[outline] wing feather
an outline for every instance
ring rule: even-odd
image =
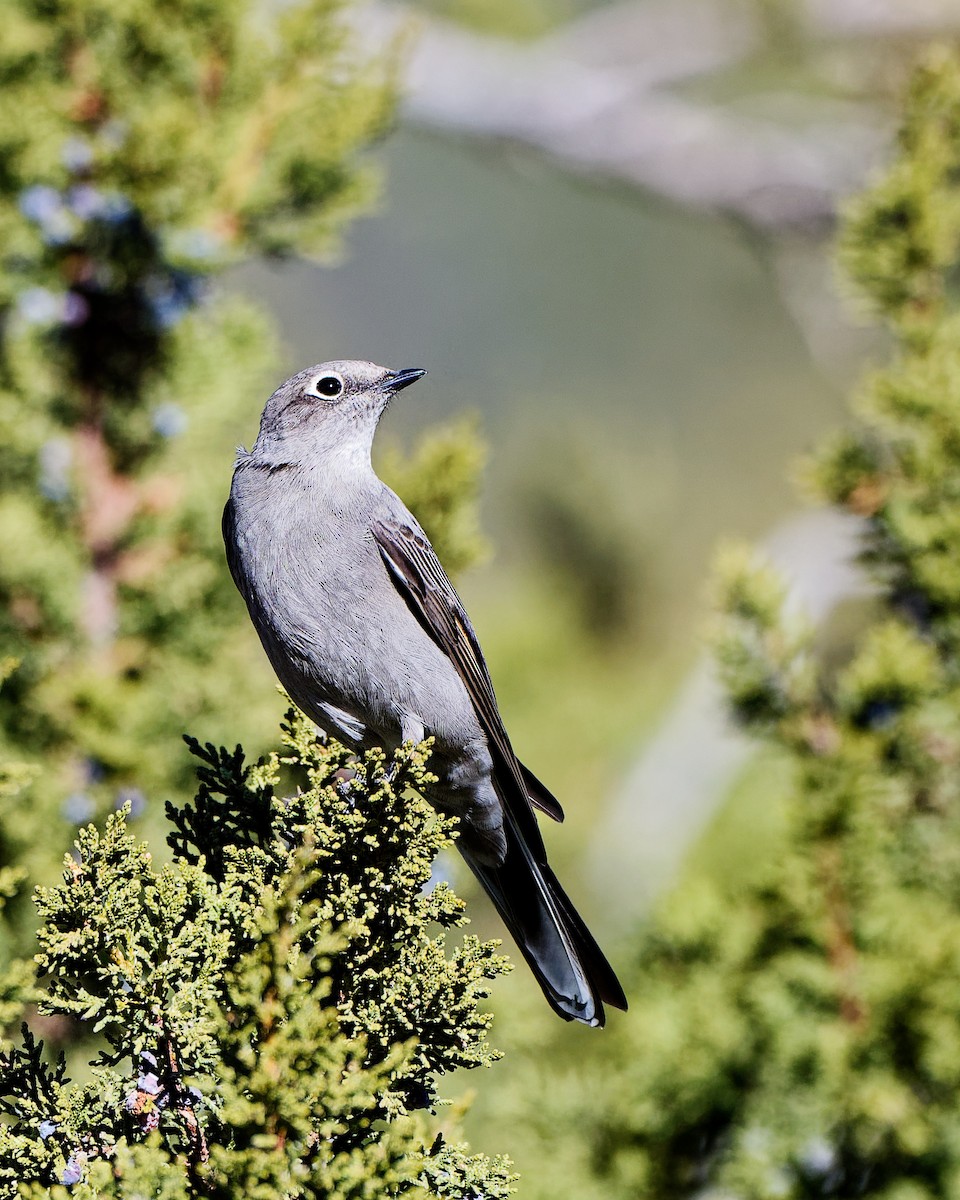
[[[497,767],[509,775],[515,787],[502,789],[505,804],[511,794],[517,793],[529,801],[514,816],[542,855],[540,835],[529,806],[534,804],[556,820],[562,820],[563,814],[558,802],[518,761],[500,716],[491,679],[477,637],[464,608],[426,536],[416,529],[395,521],[378,521],[373,524],[372,532],[389,573],[409,606],[425,629],[454,665],[466,688],[487,738]]]

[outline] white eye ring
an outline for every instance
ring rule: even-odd
[[[344,380],[338,373],[330,371],[319,375],[313,382],[310,388],[305,390],[305,394],[324,400],[331,400],[342,394],[344,390]],[[325,390],[322,385],[327,385]]]

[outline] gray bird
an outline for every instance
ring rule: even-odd
[[[390,370],[366,361],[330,361],[305,370],[284,382],[266,403],[254,449],[239,451],[222,525],[228,562],[272,666],[291,698],[316,724],[356,751],[434,738],[430,769],[440,780],[425,797],[439,810],[460,818],[458,848],[502,916],[555,1012],[596,1027],[604,1024],[604,1002],[625,1010],[627,1000],[613,971],[549,867],[533,807],[560,821],[564,815],[553,795],[518,761],[503,725],[488,670],[472,625],[422,528],[400,500],[373,472],[370,453],[378,421],[394,395],[426,374],[421,369]]]

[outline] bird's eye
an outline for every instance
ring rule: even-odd
[[[337,375],[330,374],[321,376],[315,382],[314,386],[315,392],[321,396],[331,398],[340,395],[344,388],[343,380]]]

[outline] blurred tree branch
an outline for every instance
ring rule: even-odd
[[[633,185],[696,209],[729,214],[760,230],[818,229],[833,222],[837,201],[860,185],[870,167],[879,163],[889,144],[890,116],[859,98],[843,98],[842,87],[813,87],[792,96],[779,89],[755,96],[752,106],[707,100],[677,86],[743,66],[761,51],[771,6],[724,0],[632,0],[599,8],[532,42],[520,43],[474,32],[437,19],[418,17],[414,50],[405,60],[405,113],[414,123],[471,136],[498,139],[539,148],[567,169]],[[955,31],[960,23],[955,5],[932,0],[925,6],[864,6],[853,0],[822,6],[812,2],[805,6],[775,5],[812,57],[822,39],[916,37]],[[414,8],[374,3],[363,10],[359,26],[375,45],[410,23]],[[891,44],[885,65],[905,54]],[[852,81],[869,69],[848,64]]]

